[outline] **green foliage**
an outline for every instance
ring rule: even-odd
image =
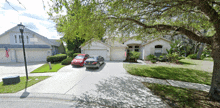
[[[156,63],[156,60],[152,60],[154,59],[150,60],[152,63]]]
[[[140,55],[140,52],[138,52],[132,51],[130,54],[130,58],[134,59],[138,59]]]
[[[197,57],[197,54],[191,54],[187,56],[187,58],[194,59],[198,58]]]
[[[178,63],[178,61],[179,55],[175,52],[176,53],[168,54],[166,56],[169,62],[174,62]]]
[[[65,59],[60,63],[63,65],[68,65],[72,63],[70,62],[74,59],[71,57],[69,57]]]
[[[66,56],[66,54],[55,54],[57,55],[53,55],[56,56]]]
[[[73,57],[74,51],[67,51],[67,56],[69,57]]]
[[[168,60],[167,59],[166,55],[161,55],[156,59],[159,60],[160,62],[164,62]]]
[[[152,54],[151,54],[147,56],[146,55],[147,60],[152,60],[156,59],[156,56]]]
[[[60,62],[65,59],[67,58],[66,54],[60,54],[62,55],[52,56],[48,56],[47,58],[47,62],[51,62],[52,63],[56,62]]]
[[[74,59],[78,54],[82,54],[80,53],[74,53],[73,56]]]

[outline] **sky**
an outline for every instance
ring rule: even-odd
[[[50,39],[58,39],[62,37],[58,35],[58,34],[55,27],[55,23],[51,20],[47,19],[49,18],[49,15],[47,15],[47,11],[49,10],[48,3],[51,0],[7,0],[9,3],[9,4],[4,0],[0,0],[0,34],[4,33],[4,32],[22,22],[23,25],[27,28]],[[44,10],[44,8],[43,1],[46,7]],[[19,1],[21,2],[19,3],[18,1]]]

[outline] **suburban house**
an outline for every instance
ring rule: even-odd
[[[49,39],[27,28],[25,28],[24,31],[24,42],[26,57],[27,62],[46,62],[47,55],[48,56],[54,55],[60,53],[65,53],[64,45],[56,40]],[[2,34],[0,36],[0,63],[19,62],[23,62],[24,60],[23,51],[21,34],[18,26],[16,26],[6,31]],[[35,40],[36,41],[31,41],[31,40]]]
[[[111,41],[104,42],[99,40],[97,41],[91,40],[91,45],[88,41],[84,46],[80,46],[81,48],[81,53],[83,53],[91,55],[99,55],[103,56],[105,60],[122,61],[126,59],[130,51],[136,51],[141,53],[139,59],[143,59],[142,60],[146,59],[146,56],[152,54],[156,55],[157,56],[161,55],[163,53],[167,53],[166,49],[170,49],[170,41],[164,38],[159,38],[151,40],[145,42],[134,40],[129,40],[123,43],[120,43],[116,41],[113,42]]]

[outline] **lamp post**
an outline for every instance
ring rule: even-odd
[[[26,80],[28,80],[28,74],[27,69],[26,58],[24,44],[24,38],[23,34],[25,26],[24,25],[23,26],[21,22],[20,24],[18,24],[19,29],[21,33],[22,42],[23,48],[24,60],[25,64],[26,76]]]

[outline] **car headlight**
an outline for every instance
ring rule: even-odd
[[[73,61],[74,60],[70,61],[73,62]]]
[[[81,64],[83,61],[80,61]]]

